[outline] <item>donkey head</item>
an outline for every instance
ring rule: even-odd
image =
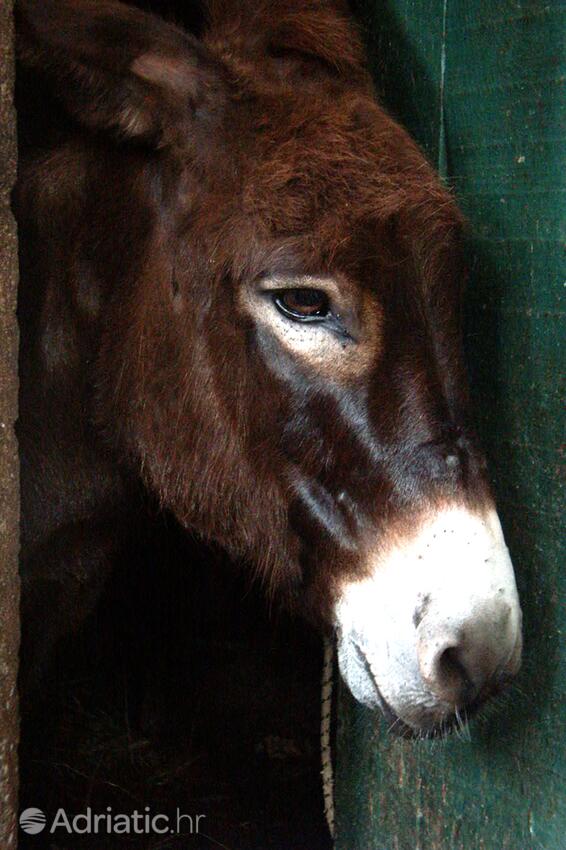
[[[245,560],[277,597],[338,634],[340,671],[360,702],[391,712],[406,730],[430,732],[499,688],[518,668],[521,653],[520,610],[512,568],[487,483],[484,459],[470,426],[459,324],[462,278],[459,243],[462,221],[454,202],[412,140],[375,101],[356,34],[338,1],[209,3],[205,36],[198,41],[160,20],[114,2],[31,0],[20,3],[23,60],[50,76],[74,119],[79,140],[63,156],[80,158],[74,193],[87,226],[81,228],[81,273],[96,292],[96,417],[101,427],[183,524]]]

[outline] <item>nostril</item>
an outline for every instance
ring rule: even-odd
[[[422,677],[432,692],[440,699],[455,704],[463,704],[472,698],[474,693],[474,686],[463,661],[461,647],[457,641],[431,644],[427,641],[419,645],[419,664]]]
[[[439,681],[449,683],[458,687],[464,692],[471,691],[473,687],[464,665],[461,659],[460,651],[457,646],[452,646],[443,650],[440,654],[437,661]]]

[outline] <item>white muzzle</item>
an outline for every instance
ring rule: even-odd
[[[433,730],[463,708],[476,702],[519,669],[521,652],[521,612],[512,565],[495,509],[481,516],[463,507],[447,507],[421,522],[415,531],[392,542],[373,556],[368,577],[344,586],[335,608],[340,671],[352,693],[364,705],[388,709],[415,732]]]

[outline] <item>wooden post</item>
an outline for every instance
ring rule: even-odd
[[[15,313],[17,284],[17,239],[15,223],[10,210],[10,194],[16,175],[16,126],[14,100],[13,0],[0,0],[0,847],[4,850],[17,847],[17,754],[18,728],[17,671],[19,636],[19,587],[17,567],[18,560],[19,492],[18,457],[14,426],[17,414],[17,353],[18,333]]]

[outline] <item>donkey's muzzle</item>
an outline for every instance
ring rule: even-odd
[[[519,669],[521,653],[521,614],[512,566],[495,511],[480,516],[462,507],[447,508],[421,521],[416,530],[401,539],[397,534],[393,543],[374,554],[370,576],[345,586],[336,608],[339,662],[342,675],[355,697],[363,704],[384,709],[413,731],[429,731],[448,722],[457,713],[477,706],[508,683]]]

